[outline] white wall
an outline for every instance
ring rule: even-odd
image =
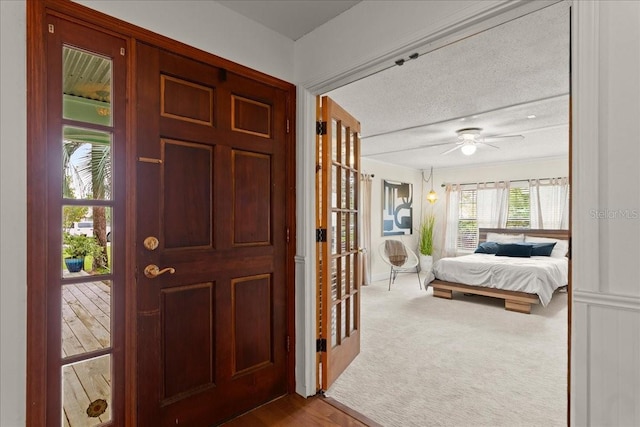
[[[352,81],[374,71],[386,68],[401,56],[405,58],[417,48],[422,52],[435,49],[461,37],[473,34],[482,29],[490,28],[508,17],[514,17],[526,10],[530,11],[554,3],[559,0],[538,0],[532,4],[502,0],[460,0],[452,1],[430,0],[415,1],[397,0],[378,0],[362,2],[298,40],[295,45],[295,81],[316,93],[325,93],[339,86],[345,78]]]
[[[640,426],[640,262],[640,141],[640,2],[613,1],[591,2],[574,2],[574,16],[573,87],[576,101],[573,112],[575,150],[573,158],[574,190],[578,193],[573,206],[573,297],[571,403],[572,425],[615,426]]]
[[[14,427],[24,425],[25,414],[26,330],[26,144],[26,9],[24,1],[0,1],[0,94],[0,268],[0,426]]]
[[[372,190],[371,201],[371,254],[372,280],[381,280],[389,277],[389,268],[380,257],[378,250],[379,245],[389,237],[382,237],[382,197],[383,179],[413,184],[414,197],[413,202],[413,235],[395,236],[391,238],[401,240],[416,253],[417,247],[417,233],[422,215],[421,198],[421,172],[417,170],[398,166],[374,160],[363,158],[361,162],[362,173],[374,174],[371,186]]]
[[[198,48],[216,55],[289,82],[293,81],[293,62],[294,42],[287,38],[213,1],[182,0],[178,1],[152,0],[81,0],[77,2],[91,8]]]
[[[303,61],[296,61],[296,78],[304,82],[321,79],[325,76],[334,76],[336,64],[343,64],[340,71],[349,69],[353,63],[367,62],[374,55],[381,51],[394,51],[398,40],[413,41],[415,29],[441,26],[444,17],[452,15],[474,3],[473,1],[431,3],[410,1],[376,1],[359,3],[336,18],[299,39],[295,47],[297,57],[304,57]],[[403,21],[403,25],[396,24]]]
[[[439,259],[443,249],[446,199],[445,190],[441,185],[447,183],[467,183],[486,182],[502,180],[517,180],[537,178],[566,177],[569,173],[569,161],[566,157],[537,160],[499,163],[472,167],[463,167],[434,169],[434,189],[438,194],[438,201],[433,206],[433,212],[436,216],[436,223],[434,241],[435,250],[434,259]]]

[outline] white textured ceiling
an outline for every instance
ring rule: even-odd
[[[569,59],[569,7],[565,1],[554,5],[431,52],[418,51],[419,57],[333,91],[328,94],[362,123],[362,153],[364,157],[418,169],[450,167],[563,156],[568,155]],[[355,5],[358,1],[293,0],[275,1],[269,0],[255,1],[218,1],[241,14],[293,40],[297,39]],[[483,128],[482,136],[523,134],[524,138],[492,142],[498,149],[481,146],[473,156],[465,156],[459,150],[442,156],[457,140],[456,130],[467,127]],[[536,119],[527,119],[528,115],[536,115]]]
[[[448,167],[527,159],[568,156],[569,61],[569,11],[566,3],[559,3],[450,45],[419,57],[333,91],[327,94],[362,122],[362,157],[398,164],[417,169]],[[445,156],[441,153],[455,146],[457,139],[456,130],[468,127],[483,128],[482,135],[523,135],[524,139],[508,139],[492,142],[499,150],[481,145],[473,156],[465,156],[458,150]]]

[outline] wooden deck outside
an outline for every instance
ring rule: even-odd
[[[94,281],[77,284],[62,285],[62,356],[67,357],[107,348],[110,344],[110,321],[111,287],[101,281]],[[111,358],[107,355],[65,366],[62,373],[63,377],[63,426],[89,426],[98,425],[109,420],[111,411],[111,377],[110,372]],[[87,410],[91,403],[103,398],[109,405],[104,413],[97,417],[88,417]]]

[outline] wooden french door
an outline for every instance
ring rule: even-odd
[[[137,43],[137,241],[137,338],[138,424],[146,426],[172,425],[205,426],[213,425],[286,393],[287,389],[286,208],[285,168],[286,158],[286,92],[227,71],[142,43]]]
[[[359,240],[360,136],[360,123],[331,99],[325,96],[317,100],[317,113],[318,121],[316,183],[317,299],[318,374],[317,390],[327,390],[336,379],[360,352],[360,290],[361,284]]]

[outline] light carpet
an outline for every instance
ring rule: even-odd
[[[556,426],[567,425],[567,293],[556,293],[547,307],[534,306],[530,315],[506,311],[502,300],[454,293],[454,300],[434,298],[430,287],[426,292],[418,288],[415,274],[400,274],[389,292],[385,280],[362,287],[361,353],[325,394],[386,426]]]

